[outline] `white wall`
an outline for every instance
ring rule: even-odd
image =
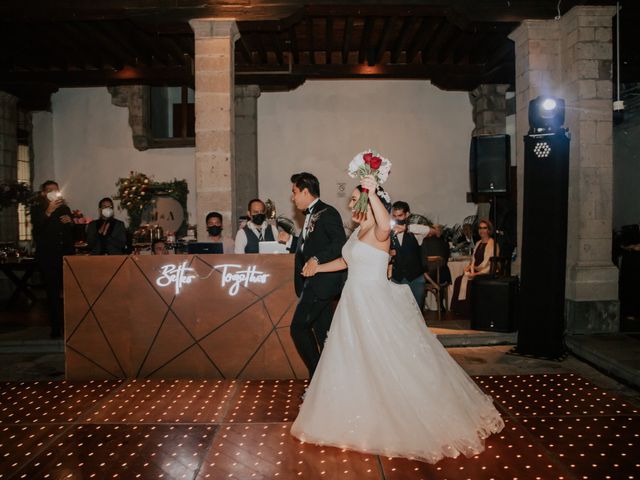
[[[447,224],[461,223],[465,216],[475,214],[475,205],[466,202],[466,194],[469,190],[468,157],[472,127],[472,109],[466,92],[443,92],[426,81],[351,80],[347,81],[309,81],[294,91],[283,93],[262,93],[258,101],[259,190],[261,198],[275,200],[279,214],[291,215],[293,208],[290,201],[290,174],[308,170],[320,179],[322,199],[339,209],[346,224],[351,219],[346,204],[356,182],[346,174],[347,165],[356,153],[371,147],[393,161],[392,173],[384,186],[394,200],[406,200],[414,213],[427,214],[432,220]],[[346,197],[338,197],[337,183],[347,183]]]
[[[356,153],[370,147],[379,151],[394,163],[391,176],[385,186],[394,200],[407,200],[415,213],[422,213],[441,223],[454,224],[475,213],[475,205],[466,203],[468,184],[468,148],[473,125],[468,95],[463,92],[444,92],[424,81],[354,81],[309,81],[295,91],[283,93],[262,93],[258,102],[259,193],[261,197],[274,199],[280,213],[292,216],[293,208],[289,199],[291,173],[308,170],[320,178],[323,199],[339,208],[346,223],[350,217],[346,204],[355,182],[346,173],[347,164]],[[159,181],[186,179],[192,191],[188,200],[188,209],[192,216],[195,211],[194,148],[137,150],[133,147],[127,109],[111,105],[111,97],[106,88],[62,89],[52,96],[52,113],[41,112],[34,114],[35,185],[51,177],[59,182],[71,207],[92,217],[96,216],[98,199],[116,194],[116,179],[127,176],[131,170],[142,172]],[[345,197],[338,197],[337,183],[347,183]],[[117,217],[126,219],[125,211],[119,211]],[[198,223],[191,215],[189,223]]]
[[[188,198],[188,210],[190,214],[190,223],[195,223],[195,160],[193,148],[168,149],[152,149],[142,152],[133,147],[131,128],[128,123],[128,109],[111,105],[111,96],[106,88],[62,89],[52,96],[52,112],[39,112],[34,115],[34,186],[51,177],[58,182],[71,208],[80,210],[86,215],[94,219],[97,215],[97,203],[102,197],[115,195],[117,191],[115,183],[120,177],[127,177],[131,170],[145,173],[156,181],[186,180],[192,192]],[[116,217],[126,221],[126,211],[116,211]]]

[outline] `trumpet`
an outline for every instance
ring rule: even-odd
[[[268,220],[275,220],[277,216],[275,203],[270,199],[267,199],[265,203],[266,211],[265,213]]]

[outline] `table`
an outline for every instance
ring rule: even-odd
[[[33,304],[37,299],[33,293],[28,282],[37,269],[37,264],[34,258],[23,258],[19,260],[11,260],[6,262],[0,263],[0,271],[11,281],[14,286],[14,290],[7,301],[5,307],[6,308],[13,306],[22,293]]]
[[[71,256],[64,257],[65,359],[67,380],[134,378],[178,378],[279,379],[306,378],[308,373],[294,346],[289,330],[297,299],[293,283],[294,254],[258,254],[233,255],[196,254],[188,255]]]

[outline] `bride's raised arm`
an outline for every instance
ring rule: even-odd
[[[391,219],[389,213],[376,192],[377,182],[371,174],[362,179],[360,186],[369,190],[369,200],[371,207],[371,211],[374,216],[376,224],[374,228],[374,233],[377,240],[381,242],[385,242],[389,239],[391,228]]]

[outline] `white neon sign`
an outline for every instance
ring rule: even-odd
[[[254,265],[250,266],[243,270],[230,271],[233,269],[238,269],[242,268],[242,265],[230,264],[224,264],[213,267],[216,269],[222,269],[221,286],[224,288],[227,284],[231,284],[228,291],[229,295],[234,296],[237,294],[241,285],[246,287],[251,283],[265,284],[270,274],[265,273],[257,270],[257,266]]]
[[[167,287],[174,283],[175,289],[175,295],[179,294],[181,289],[184,284],[190,284],[192,280],[196,278],[196,275],[189,272],[195,272],[195,270],[187,266],[187,261],[185,261],[179,265],[169,264],[161,267],[161,274],[156,280],[156,284],[160,287]]]

